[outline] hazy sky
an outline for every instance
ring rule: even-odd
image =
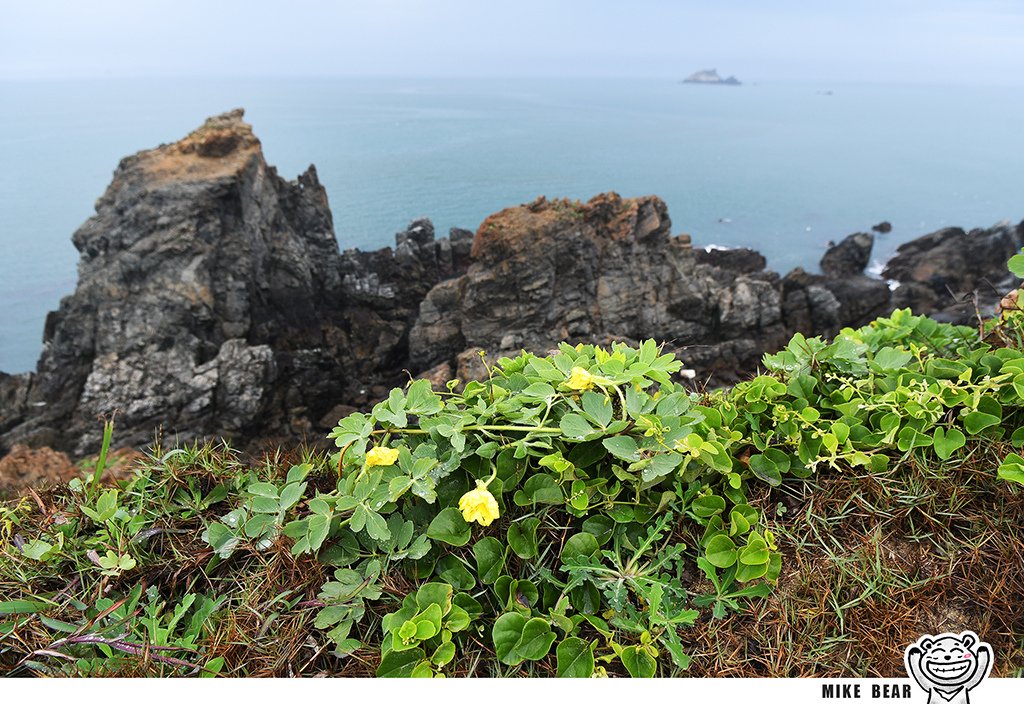
[[[359,2],[315,0],[0,0],[0,78],[13,79],[158,75],[567,76],[678,78],[696,69],[713,67],[747,80],[863,80],[1024,84],[1024,0],[855,0],[719,0],[715,2],[624,1],[366,0]]]

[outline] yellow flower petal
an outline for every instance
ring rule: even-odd
[[[593,375],[588,371],[580,367],[572,367],[570,378],[566,385],[571,389],[581,391],[587,390],[593,388],[595,384]]]
[[[390,466],[395,464],[399,455],[399,450],[395,449],[377,446],[369,450],[366,454],[366,467],[381,466]]]
[[[489,491],[484,483],[478,480],[476,483],[477,487],[463,495],[459,502],[459,508],[466,523],[476,522],[483,526],[488,526],[499,517],[499,507],[494,497]]]

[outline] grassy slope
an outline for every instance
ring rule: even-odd
[[[721,620],[705,617],[681,635],[694,660],[687,674],[699,676],[902,676],[902,649],[922,632],[970,628],[984,635],[996,651],[995,675],[1020,675],[1024,669],[1024,573],[1024,543],[1018,518],[1024,514],[1024,492],[993,477],[1000,453],[979,446],[960,460],[924,467],[911,458],[882,473],[823,473],[808,481],[791,480],[757,499],[785,548],[784,570],[775,594]],[[83,545],[64,547],[76,569],[25,560],[14,548],[15,536],[30,536],[77,513],[78,496],[62,486],[8,504],[0,524],[0,600],[44,597],[57,605],[40,615],[1,616],[14,630],[0,633],[0,673],[76,672],[99,652],[96,645],[59,642],[90,631],[113,639],[127,627],[133,643],[152,635],[143,606],[133,618],[119,619],[119,611],[98,619],[85,618],[74,604],[98,604],[105,593],[125,593],[138,584],[155,591],[154,605],[166,599],[163,619],[187,593],[206,594],[226,600],[206,628],[197,628],[196,654],[186,649],[112,652],[104,673],[124,675],[184,674],[190,670],[173,662],[209,663],[220,656],[223,675],[373,675],[377,656],[364,650],[340,661],[322,630],[314,628],[318,592],[332,569],[307,556],[293,558],[284,537],[265,552],[242,550],[221,563],[201,538],[204,522],[223,514],[223,505],[197,506],[189,486],[201,495],[253,465],[224,449],[207,446],[179,452],[163,461],[151,458],[136,461],[137,479],[123,484],[122,503],[157,519],[137,548],[141,566],[117,576],[101,577]],[[495,662],[486,633],[452,670],[459,675],[554,675],[553,658],[510,669]],[[310,459],[321,468],[313,482],[326,492],[335,481],[323,458],[277,455],[259,462],[260,474],[281,478],[294,460]],[[414,587],[395,572],[383,586],[396,602]],[[702,592],[710,585],[691,575],[691,591]],[[371,606],[383,615],[390,606],[387,597]],[[188,627],[179,624],[177,646]],[[86,658],[77,663],[59,654]],[[693,541],[697,537],[680,533],[679,539]]]

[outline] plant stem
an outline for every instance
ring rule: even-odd
[[[532,432],[560,434],[563,431],[559,428],[539,426],[495,425],[470,425],[462,428],[463,431],[483,431],[506,432]],[[371,431],[373,435],[381,434],[391,432],[403,434],[428,434],[429,430],[417,429],[388,428]]]
[[[114,426],[113,419],[105,421],[104,433],[100,453],[97,459],[90,488],[94,492],[99,485],[105,469],[107,457],[111,443]]]

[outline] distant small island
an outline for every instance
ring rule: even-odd
[[[716,69],[709,69],[695,72],[685,79],[683,83],[705,84],[726,85],[741,85],[741,83],[734,75],[724,79],[719,76]]]

